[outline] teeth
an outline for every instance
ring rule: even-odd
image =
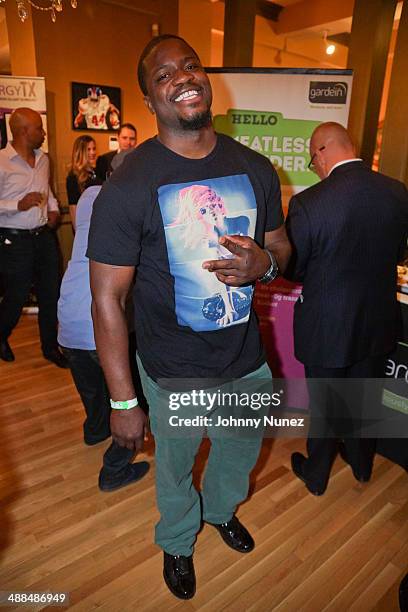
[[[198,95],[198,92],[195,90],[189,90],[179,95],[175,100],[175,102],[179,102],[183,100],[188,99],[197,95]]]

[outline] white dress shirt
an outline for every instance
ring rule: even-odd
[[[35,150],[35,164],[32,168],[16,151],[11,144],[7,143],[6,147],[0,151],[0,228],[29,229],[34,229],[46,223],[39,206],[35,206],[25,211],[18,211],[18,202],[27,194],[31,192],[46,192],[48,196],[47,211],[59,211],[58,203],[49,185],[49,158],[39,149]]]

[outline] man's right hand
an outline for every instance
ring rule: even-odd
[[[42,196],[40,192],[30,192],[23,197],[18,203],[17,207],[19,211],[25,211],[35,206],[40,206],[42,200]]]
[[[110,420],[111,432],[113,440],[121,447],[125,447],[136,452],[140,451],[143,446],[143,442],[147,435],[147,417],[144,412],[139,406],[128,410],[122,410],[112,409]]]

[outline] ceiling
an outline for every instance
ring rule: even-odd
[[[310,27],[300,31],[299,34],[303,35],[307,35],[307,33],[315,34],[318,33],[320,34],[327,30],[328,36],[347,32],[348,33],[351,33],[352,19],[351,15],[350,17],[334,21],[324,23]]]
[[[320,36],[326,31],[329,38],[341,34],[346,34],[344,40],[347,40],[347,33],[351,33],[352,16],[334,21],[329,21],[287,34],[291,38],[305,37],[303,38],[316,37],[316,33]],[[5,8],[0,6],[0,73],[6,74],[10,72],[9,46],[5,18]],[[265,4],[268,2],[279,5],[283,7],[288,7],[300,3],[304,5],[307,1],[313,4],[314,0],[266,0]],[[402,0],[398,4],[396,15],[396,20],[400,19]],[[130,7],[133,3],[133,0],[120,0],[129,4]],[[211,0],[209,1],[216,2],[221,0]]]

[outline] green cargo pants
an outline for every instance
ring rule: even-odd
[[[261,447],[264,429],[263,422],[264,409],[232,410],[216,403],[211,409],[205,408],[194,409],[190,406],[181,406],[176,410],[169,409],[169,397],[175,398],[175,394],[165,390],[148,376],[138,357],[138,364],[144,393],[149,405],[151,430],[155,438],[156,456],[156,490],[158,507],[161,517],[156,527],[155,542],[170,555],[192,555],[194,543],[202,521],[216,524],[230,521],[239,503],[246,499],[249,486],[249,475],[257,460]],[[206,430],[212,444],[202,487],[201,498],[192,481],[192,471],[196,455]],[[272,376],[269,366],[265,364],[258,369],[239,380],[239,390],[253,391],[261,386],[271,392]],[[217,425],[221,418],[228,419],[237,415],[260,419],[259,426],[229,426]],[[169,426],[169,422],[178,423],[184,418],[190,418],[195,415],[211,419],[211,425],[204,426],[199,418],[193,426]]]

